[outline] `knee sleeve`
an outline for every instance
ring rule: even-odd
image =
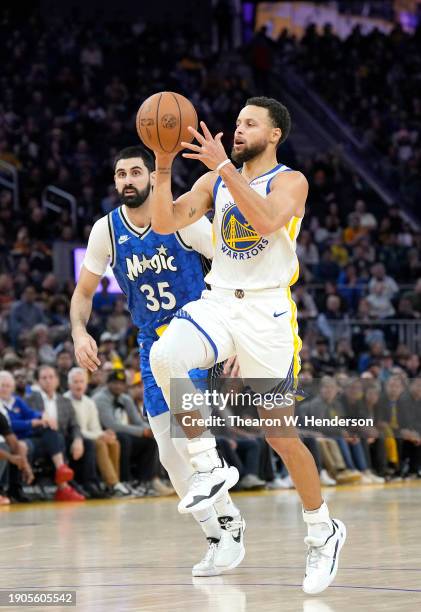
[[[206,368],[213,365],[213,360],[209,358],[208,354],[213,352],[206,339],[190,322],[174,318],[170,325],[158,341],[152,345],[150,353],[150,361],[152,372],[157,383],[161,387],[166,386],[171,378],[183,378],[187,377],[190,370],[197,368]]]
[[[170,365],[175,362],[176,357],[168,349],[165,343],[161,338],[152,345],[149,356],[151,369],[156,382],[160,388],[164,388],[169,385],[171,378],[173,375],[173,369]]]
[[[152,345],[150,352],[150,364],[153,375],[157,384],[161,389],[166,402],[173,412],[181,411],[180,402],[183,393],[194,393],[196,388],[189,379],[189,373],[192,369],[209,367],[209,361],[206,344],[206,340],[194,326],[187,321],[174,319],[159,340]],[[170,394],[171,379],[178,379],[183,382],[182,389],[179,384],[171,399]]]

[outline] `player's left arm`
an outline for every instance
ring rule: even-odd
[[[238,208],[259,235],[268,235],[287,225],[293,216],[304,217],[305,205],[308,193],[308,183],[302,172],[292,171],[282,172],[275,176],[270,185],[271,191],[266,197],[262,197],[252,189],[244,178],[237,172],[231,163],[221,169],[220,173]]]

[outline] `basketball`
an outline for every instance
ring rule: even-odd
[[[178,93],[170,92],[161,92],[153,95],[144,101],[138,111],[136,119],[136,126],[139,137],[145,145],[155,152],[174,153],[182,150],[181,141],[190,142],[194,139],[186,127],[191,126],[197,129],[197,114],[193,105],[188,99]]]

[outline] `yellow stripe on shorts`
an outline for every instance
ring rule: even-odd
[[[165,330],[167,329],[168,325],[169,324],[164,324],[160,326],[159,325],[156,329],[155,327],[155,332],[157,333],[158,337],[161,337]]]
[[[288,225],[288,229],[287,230],[291,241],[294,241],[295,237],[295,235],[298,223],[300,219],[297,217],[293,217],[290,221]]]
[[[288,286],[287,293],[287,298],[289,302],[291,310],[291,316],[290,320],[291,328],[293,336],[293,345],[294,349],[293,360],[293,375],[295,380],[298,376],[299,372],[301,368],[301,364],[299,356],[299,353],[302,347],[302,343],[301,339],[298,334],[297,307],[291,296],[291,290]]]

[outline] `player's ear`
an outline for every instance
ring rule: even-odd
[[[150,178],[151,186],[154,187],[156,178],[156,171],[152,171],[150,174]]]
[[[281,129],[277,127],[272,129],[272,138],[273,138],[272,142],[278,144],[280,139],[282,135],[282,133]]]

